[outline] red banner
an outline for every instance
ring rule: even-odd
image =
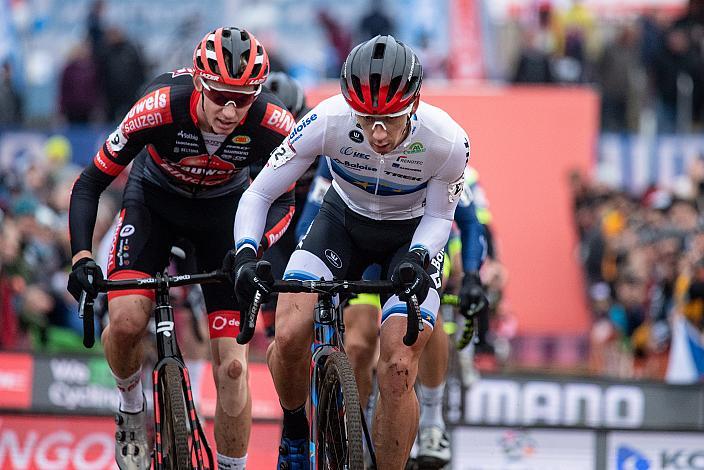
[[[31,404],[32,392],[33,359],[30,355],[24,354],[0,354],[0,408],[11,409],[28,409]]]
[[[480,7],[478,0],[450,0],[450,30],[449,77],[457,79],[480,79],[484,77],[483,43],[481,28]]]
[[[114,439],[115,425],[113,419],[108,417],[97,418],[29,416],[0,416],[0,468],[18,470],[44,470],[48,469],[77,470],[117,470],[114,460]],[[248,451],[248,469],[274,468],[276,464],[280,427],[276,424],[253,424]],[[211,448],[215,453],[215,444],[212,421],[207,421],[205,426],[206,434]]]

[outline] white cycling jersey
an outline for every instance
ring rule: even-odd
[[[372,150],[348,105],[341,94],[322,102],[299,121],[287,139],[273,151],[267,164],[241,198],[238,208],[234,230],[237,249],[249,244],[256,250],[262,235],[267,212],[271,203],[300,177],[319,155],[325,155],[333,177],[333,187],[350,209],[361,215],[377,220],[401,220],[422,217],[410,246],[424,246],[432,256],[443,248],[449,234],[455,209],[464,187],[464,171],[469,157],[470,145],[466,133],[449,115],[440,109],[422,102],[411,119],[410,133],[397,148],[387,154],[381,155]]]

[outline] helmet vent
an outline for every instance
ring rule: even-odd
[[[398,89],[402,79],[402,77],[398,76],[393,78],[390,82],[387,93],[386,100],[388,102],[392,100]]]
[[[404,94],[403,99],[406,99],[414,94],[417,94],[420,88],[418,83],[420,79],[420,77],[416,75],[414,75],[408,83]]]
[[[354,90],[355,94],[360,101],[364,103],[364,97],[360,81],[358,77],[356,75],[352,75],[352,83]]]
[[[381,74],[370,74],[370,92],[372,99],[372,104],[375,108],[379,105],[378,101],[379,97],[379,92],[381,80]]]
[[[249,36],[246,31],[242,30],[240,30],[240,34],[242,42],[243,41],[247,41],[249,40]]]
[[[373,55],[373,59],[383,59],[386,45],[385,43],[377,43],[374,48]]]
[[[231,30],[228,28],[224,28],[222,32],[222,37],[226,38],[230,38],[231,36]]]

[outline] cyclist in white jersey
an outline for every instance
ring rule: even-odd
[[[266,166],[244,194],[238,208],[235,223],[236,248],[225,258],[224,266],[232,271],[237,298],[250,304],[256,290],[267,292],[272,281],[255,276],[257,254],[267,212],[272,202],[305,172],[318,155],[325,155],[334,180],[315,219],[288,263],[283,279],[360,279],[365,268],[374,262],[382,265],[382,277],[399,283],[397,265],[408,261],[415,269],[410,295],[417,294],[426,327],[413,347],[406,347],[402,341],[406,327],[405,298],[383,297],[378,374],[380,397],[375,416],[373,433],[379,469],[403,468],[418,427],[418,402],[413,387],[422,350],[430,336],[438,310],[441,273],[438,260],[449,235],[456,206],[463,190],[463,176],[469,155],[469,141],[463,129],[443,111],[419,100],[423,69],[412,49],[390,36],[378,36],[352,49],[340,74],[342,94],[327,99],[302,118],[281,146],[274,150]],[[308,469],[308,426],[305,412],[315,294],[280,294],[276,315],[276,337],[268,352],[268,362],[285,415],[279,467]]]

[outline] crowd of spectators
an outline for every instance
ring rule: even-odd
[[[512,82],[524,84],[591,84],[601,95],[601,125],[605,132],[642,131],[644,118],[650,110],[655,117],[656,130],[661,133],[684,132],[699,128],[704,124],[704,0],[689,0],[684,12],[673,17],[667,12],[655,9],[638,15],[626,16],[597,25],[597,16],[580,0],[572,0],[570,7],[563,11],[557,10],[549,0],[539,2],[535,11],[518,23],[520,45],[512,76]]]
[[[578,173],[571,175],[575,222],[580,242],[580,257],[583,264],[587,299],[593,315],[593,325],[590,336],[591,349],[590,366],[595,373],[621,377],[663,379],[666,375],[675,315],[682,315],[702,333],[704,329],[704,220],[701,216],[704,205],[704,156],[692,162],[687,175],[678,182],[676,191],[653,187],[636,196],[611,189],[598,183],[591,183]]]

